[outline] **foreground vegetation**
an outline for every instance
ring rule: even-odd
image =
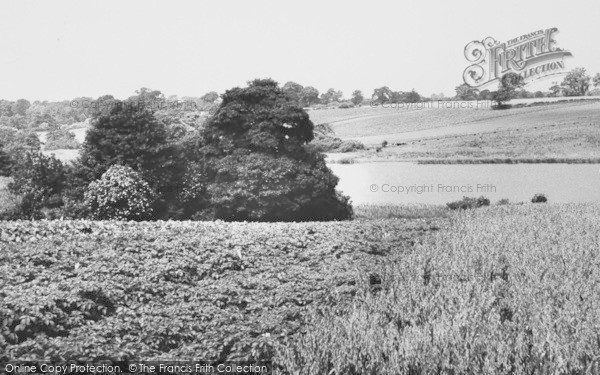
[[[335,190],[338,180],[327,166],[321,153],[323,149],[355,149],[359,144],[348,143],[322,133],[320,147],[307,146],[315,137],[314,126],[306,112],[272,79],[256,79],[243,88],[233,88],[224,94],[213,115],[196,127],[180,122],[183,118],[138,104],[164,100],[159,91],[141,90],[138,95],[125,101],[111,100],[111,106],[99,108],[91,120],[79,156],[73,163],[65,164],[58,159],[41,153],[39,137],[32,133],[8,131],[4,133],[5,140],[0,139],[0,175],[10,176],[12,180],[7,189],[19,202],[6,210],[0,210],[0,219],[38,219],[47,218],[142,220],[151,219],[253,221],[318,221],[351,219],[353,212],[348,198]],[[68,131],[56,130],[47,134],[46,145],[77,145],[75,135]]]
[[[375,212],[374,207],[356,210],[364,219],[351,222],[309,223],[245,223],[38,221],[1,223],[0,280],[2,284],[0,316],[0,359],[50,359],[75,358],[132,360],[166,358],[196,358],[199,352],[208,360],[271,360],[286,374],[492,373],[497,374],[547,373],[584,374],[598,366],[600,306],[600,205],[541,205],[523,204],[454,211],[420,207],[396,212],[429,212],[433,219],[367,219],[363,212]]]
[[[381,282],[378,288],[364,288],[349,309],[321,309],[314,312],[303,332],[280,347],[278,360],[294,373],[318,374],[401,374],[405,373],[516,374],[550,373],[581,374],[598,371],[600,351],[600,256],[600,206],[568,205],[525,205],[461,211],[450,218],[450,227],[417,244],[410,252],[399,254],[381,270]]]
[[[47,221],[22,222],[0,222],[0,353],[0,361],[75,358],[124,360],[201,358],[207,360],[250,360],[271,359],[275,345],[304,327],[304,318],[310,306],[340,306],[349,302],[369,281],[370,275],[393,253],[403,253],[435,224],[422,221],[395,221],[304,223],[142,222]]]

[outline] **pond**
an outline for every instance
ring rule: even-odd
[[[467,196],[474,197],[485,196],[493,202],[506,198],[513,202],[530,201],[535,193],[544,193],[550,202],[600,202],[600,164],[531,164],[425,165],[403,162],[370,162],[350,164],[332,164],[328,165],[340,179],[338,189],[351,198],[354,204],[401,204],[412,203],[443,204]]]

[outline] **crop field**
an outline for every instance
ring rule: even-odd
[[[330,123],[336,136],[342,139],[354,139],[369,145],[379,144],[386,139],[390,143],[400,143],[420,139],[484,133],[507,130],[524,130],[549,126],[561,126],[567,124],[600,124],[600,101],[561,103],[547,105],[499,110],[492,110],[488,108],[438,108],[436,103],[432,108],[415,109],[377,108],[364,107],[352,109],[317,110],[309,112],[314,123]]]
[[[529,374],[573,374],[598,373],[600,362],[600,206],[566,205],[497,206],[489,209],[468,210],[451,217],[449,227],[427,238],[412,250],[388,261],[382,270],[380,287],[361,294],[349,309],[313,313],[302,333],[281,348],[278,359],[286,368],[309,374],[395,374],[412,373]]]
[[[524,162],[548,162],[552,160],[565,160],[569,162],[600,162],[600,123],[587,123],[581,122],[568,122],[540,127],[530,127],[502,130],[491,132],[431,138],[411,141],[399,146],[392,145],[382,149],[378,152],[374,149],[342,154],[331,154],[329,160],[335,162],[345,158],[357,161],[408,161],[431,162],[452,162],[461,161],[465,162],[483,160],[490,162],[509,159]]]
[[[372,271],[378,268],[392,253],[408,251],[416,240],[438,227],[430,220],[367,221],[291,224],[287,223],[149,222],[140,223],[73,221],[0,222],[0,358],[22,359],[103,358],[130,360],[168,358],[197,358],[200,352],[205,360],[250,360],[271,359],[276,345],[299,330],[304,324],[304,316],[311,307],[347,304],[369,279]]]
[[[0,224],[0,285],[1,357],[18,359],[105,358],[124,360],[193,357],[202,352],[207,360],[271,360],[284,372],[304,374],[351,373],[391,374],[444,372],[449,373],[582,373],[598,363],[600,328],[600,205],[531,205],[516,206],[503,206],[449,213],[433,206],[384,212],[392,218],[421,211],[427,219],[367,219],[379,210],[374,207],[364,207],[361,219],[350,222],[300,223],[145,222],[141,223],[75,221],[4,222]]]

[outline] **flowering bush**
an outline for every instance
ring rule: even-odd
[[[154,194],[147,183],[141,178],[139,174],[129,167],[117,165],[113,165],[104,173],[100,179],[91,183],[85,195],[85,200],[93,216],[98,219],[139,220],[149,219],[152,215],[152,209],[151,205],[154,197]]]

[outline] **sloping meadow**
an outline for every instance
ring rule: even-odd
[[[0,222],[0,361],[45,359],[50,360],[101,359],[124,360],[156,359],[235,360],[271,360],[276,346],[304,326],[307,312],[315,307],[342,306],[379,284],[381,277],[373,273],[393,254],[409,251],[416,239],[429,232],[433,225],[424,221],[390,220],[318,223],[126,222],[62,221]]]
[[[325,311],[313,314],[305,330],[280,348],[278,358],[286,369],[308,374],[395,374],[412,373],[485,374],[573,374],[596,373],[600,370],[600,208],[596,205],[535,205],[506,206],[463,211],[452,216],[449,228],[429,237],[410,252],[396,258],[385,267],[380,292],[367,294],[344,313]]]

